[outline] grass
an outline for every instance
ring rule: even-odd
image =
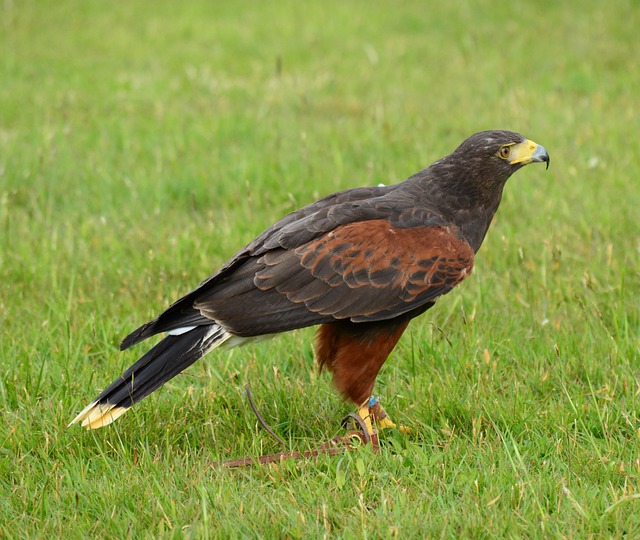
[[[5,2],[0,9],[0,390],[0,537],[386,537],[629,538],[640,535],[640,378],[640,233],[638,227],[640,156],[638,89],[640,85],[639,13],[635,2],[527,3],[472,1],[429,6],[420,2],[216,3],[129,2],[110,6],[89,2]],[[509,181],[501,207],[471,279],[412,325],[379,376],[377,391],[394,417],[418,430],[415,436],[388,434],[379,455],[370,451],[233,471],[212,469],[215,461],[279,451],[250,411],[241,387],[248,381],[265,418],[294,450],[309,449],[339,432],[339,419],[351,409],[313,369],[310,329],[266,343],[206,358],[107,429],[89,433],[65,427],[71,418],[143,350],[118,354],[119,339],[194,286],[276,218],[314,198],[342,188],[400,180],[443,155],[476,130],[502,127],[518,130],[549,149],[552,168],[529,167]]]

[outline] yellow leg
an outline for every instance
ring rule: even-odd
[[[394,423],[375,397],[373,396],[358,408],[358,415],[362,420],[368,432],[368,436],[373,436],[377,431],[392,428],[408,434],[413,433],[413,429],[403,426],[398,426]]]
[[[365,404],[358,409],[358,414],[363,421],[367,429],[369,436],[372,436],[374,433],[372,422],[372,416],[368,404],[368,400]]]

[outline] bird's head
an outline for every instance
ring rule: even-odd
[[[491,214],[496,210],[500,202],[505,183],[512,174],[527,164],[537,162],[546,162],[549,166],[549,155],[544,147],[526,138],[518,133],[504,130],[493,130],[476,133],[465,140],[449,155],[437,161],[417,175],[417,179],[427,179],[429,197],[433,200],[437,192],[442,200],[457,200],[456,205],[468,209],[474,208],[488,209]]]
[[[549,155],[544,147],[526,138],[518,133],[501,130],[494,130],[476,133],[467,139],[456,149],[455,153],[461,152],[471,157],[476,157],[483,160],[488,160],[494,163],[503,165],[504,169],[514,171],[527,164],[534,162],[546,162],[549,167]]]
[[[548,153],[544,147],[526,138],[518,133],[502,130],[493,130],[476,133],[464,141],[449,157],[452,161],[463,165],[465,172],[474,171],[472,176],[478,179],[482,179],[496,185],[502,185],[516,171],[527,164],[535,162],[546,162],[548,168],[550,159]]]

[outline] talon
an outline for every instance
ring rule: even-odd
[[[361,434],[364,444],[377,439],[377,434],[379,430],[392,429],[398,429],[400,432],[410,434],[414,432],[411,428],[404,426],[399,426],[393,422],[381,405],[376,397],[372,396],[362,405],[358,408],[357,413],[349,413],[342,421],[342,426],[353,430],[359,428],[361,432],[356,432],[352,431],[351,435],[355,433]]]
[[[368,402],[369,409],[369,413],[379,431],[392,428],[398,430],[403,433],[412,434],[414,431],[410,428],[405,426],[399,426],[394,422],[391,419],[380,403],[378,398],[371,396]]]
[[[377,429],[382,430],[392,428],[397,428],[397,426],[388,416],[376,422]],[[400,430],[402,430],[403,426],[402,427],[401,425]]]

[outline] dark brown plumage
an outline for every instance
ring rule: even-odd
[[[531,161],[550,161],[546,149],[510,131],[486,131],[471,136],[449,155],[397,185],[359,188],[332,194],[282,218],[236,254],[222,268],[154,320],[140,327],[122,341],[123,350],[157,333],[169,333],[74,419],[90,429],[108,424],[129,408],[216,346],[232,347],[269,335],[320,324],[315,346],[319,365],[333,372],[334,381],[341,394],[360,406],[370,397],[378,371],[412,319],[425,311],[471,273],[475,257],[500,202],[505,182],[514,172]]]

